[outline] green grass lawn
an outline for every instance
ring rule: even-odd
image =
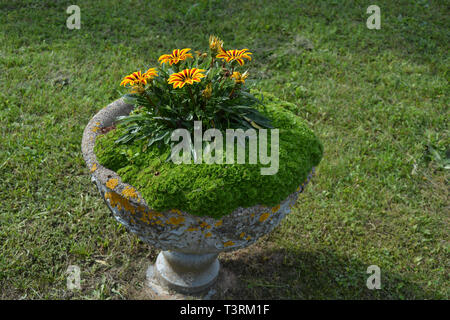
[[[297,114],[306,120],[323,143],[325,154],[315,177],[293,211],[275,231],[250,248],[220,256],[222,266],[236,275],[235,287],[222,294],[222,298],[253,299],[449,299],[449,171],[445,168],[450,153],[448,84],[450,29],[448,15],[449,1],[404,0],[398,1],[318,1],[314,0],[216,1],[177,1],[49,1],[12,1],[0,0],[0,299],[129,299],[141,297],[146,265],[155,260],[158,250],[150,248],[128,232],[113,219],[91,183],[79,149],[83,130],[93,114],[123,94],[119,84],[123,76],[147,65],[156,65],[158,56],[175,48],[206,49],[208,35],[217,34],[231,48],[248,48],[253,52],[252,77],[260,80],[258,88],[298,105]],[[66,271],[69,265],[80,265],[82,291],[66,290]],[[366,9],[371,3],[381,7],[381,30],[368,30]],[[81,30],[68,30],[66,7],[76,3],[81,9]],[[381,269],[381,290],[369,290],[366,286],[368,265],[378,265]]]

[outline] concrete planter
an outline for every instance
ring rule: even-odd
[[[158,256],[155,265],[150,267],[147,274],[149,283],[156,283],[165,288],[174,289],[179,292],[188,294],[203,291],[212,285],[216,279],[219,272],[219,264],[217,257],[220,252],[235,250],[248,246],[256,241],[260,237],[270,232],[291,209],[305,185],[313,175],[312,171],[306,181],[299,185],[298,189],[277,206],[271,208],[260,205],[247,208],[239,208],[219,220],[213,218],[197,216],[175,209],[163,212],[158,212],[149,207],[139,192],[134,187],[123,182],[120,176],[115,172],[104,167],[99,164],[94,153],[95,138],[101,133],[99,128],[111,126],[117,117],[129,114],[134,107],[119,99],[99,111],[90,121],[84,131],[82,142],[82,150],[83,156],[101,196],[117,220],[142,240],[150,245],[163,250]]]

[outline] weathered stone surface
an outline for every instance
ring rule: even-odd
[[[272,208],[258,205],[247,208],[238,208],[230,214],[218,220],[210,217],[200,217],[175,209],[163,212],[158,212],[149,207],[139,192],[132,186],[122,182],[121,177],[114,172],[100,165],[97,161],[94,151],[95,138],[100,134],[100,128],[110,126],[118,116],[126,115],[132,110],[132,106],[119,99],[109,105],[94,116],[85,129],[82,144],[82,152],[87,165],[91,172],[92,180],[96,185],[102,197],[113,214],[118,221],[148,244],[163,250],[175,250],[179,252],[198,254],[215,253],[243,248],[253,243],[260,237],[270,232],[291,209],[305,185],[311,177],[313,172],[308,176],[307,181],[300,185],[296,192],[290,195],[279,205]]]
[[[216,281],[219,271],[218,253],[243,248],[253,243],[260,237],[272,231],[289,212],[303,189],[314,173],[314,167],[306,181],[299,185],[298,189],[278,205],[274,207],[269,207],[258,205],[247,208],[238,208],[230,214],[219,219],[195,216],[175,208],[164,212],[158,212],[149,207],[139,192],[132,186],[123,182],[120,176],[115,172],[104,167],[99,164],[94,153],[95,138],[101,133],[99,128],[111,126],[117,117],[129,114],[134,107],[119,99],[98,112],[91,120],[84,130],[82,145],[83,156],[101,196],[117,221],[124,225],[128,230],[134,233],[151,246],[165,250],[159,254],[156,264],[150,267],[147,273],[148,286],[156,297],[165,297],[171,289],[187,294],[206,290]]]

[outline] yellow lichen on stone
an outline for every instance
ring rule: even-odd
[[[135,188],[127,186],[122,192],[122,195],[129,199],[132,198],[137,198],[137,194]]]
[[[247,241],[251,239],[251,236],[247,236],[246,239]]]
[[[269,218],[270,214],[270,213],[267,212],[262,214],[261,215],[259,219],[260,222],[263,222]]]
[[[152,211],[148,211],[150,212],[147,212],[148,217],[153,220],[156,220],[158,216],[156,213],[157,212]]]
[[[137,211],[142,213],[146,213],[147,211],[145,207],[146,206],[141,205],[137,207]]]
[[[277,212],[280,208],[280,205],[278,205],[274,207],[273,206],[272,211],[273,213]]]
[[[224,243],[224,247],[234,246],[232,245],[236,244],[232,241],[228,241]]]
[[[110,203],[111,207],[116,208],[119,210],[121,210],[121,200],[120,202],[121,197],[116,193],[112,192],[106,192],[105,195],[105,199],[108,199]]]
[[[203,221],[200,225],[201,228],[205,228],[210,229],[211,227],[208,223],[204,222]]]
[[[222,225],[223,224],[223,220],[221,220],[215,223],[215,227],[218,227]]]
[[[92,165],[90,172],[91,170],[91,173],[97,170],[97,164],[95,163],[94,162],[93,167]]]
[[[99,131],[100,128],[96,126],[92,128],[92,132],[96,132]]]
[[[152,225],[156,224],[161,225],[163,224],[163,221],[159,220],[157,220],[156,216],[153,215],[152,212],[146,212],[146,214],[147,218]]]
[[[245,234],[243,231],[240,235],[241,240],[243,237],[244,239]]]
[[[164,218],[164,215],[162,213],[154,211],[152,211],[151,214],[156,217],[159,217]]]
[[[253,212],[251,215],[252,219],[255,215]]]
[[[182,215],[182,212],[180,210],[176,209],[172,209],[171,212],[176,213],[180,215]]]
[[[141,221],[147,224],[151,223],[150,222],[147,218],[148,217],[144,214],[143,214],[140,219]]]
[[[119,202],[119,198],[117,194],[113,192],[106,192],[104,197],[105,197],[106,200],[109,200],[110,204],[112,207],[116,207]]]
[[[147,212],[145,211],[140,211],[141,212],[141,216],[140,220],[144,222],[149,222],[148,220],[149,216]],[[139,208],[137,209],[139,210]]]
[[[191,227],[186,230],[191,232],[194,231],[198,231],[198,228],[194,227]]]
[[[178,225],[186,220],[185,219],[183,216],[178,216],[180,217],[172,217],[168,219],[167,224]]]
[[[212,234],[213,233],[209,232],[205,234],[206,239],[207,238],[212,236]]]
[[[127,199],[125,199],[118,194],[114,192],[106,192],[105,195],[105,199],[109,200],[111,207],[118,208],[116,209],[121,210],[123,209],[128,212],[135,213],[136,208],[131,205]]]
[[[110,179],[106,182],[106,187],[108,187],[110,189],[114,189],[118,184],[118,179],[114,178]]]
[[[133,214],[134,214],[136,209],[135,208],[127,199],[121,197],[121,203],[124,210]]]

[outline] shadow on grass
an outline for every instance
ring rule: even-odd
[[[226,292],[220,293],[220,299],[357,299],[440,299],[437,295],[407,280],[400,275],[381,269],[381,290],[369,290],[366,285],[367,278],[371,275],[366,273],[368,265],[356,259],[348,259],[338,256],[331,251],[298,252],[282,249],[257,250],[251,248],[232,253],[226,253],[221,256],[221,263],[223,268],[234,273],[237,285]]]

